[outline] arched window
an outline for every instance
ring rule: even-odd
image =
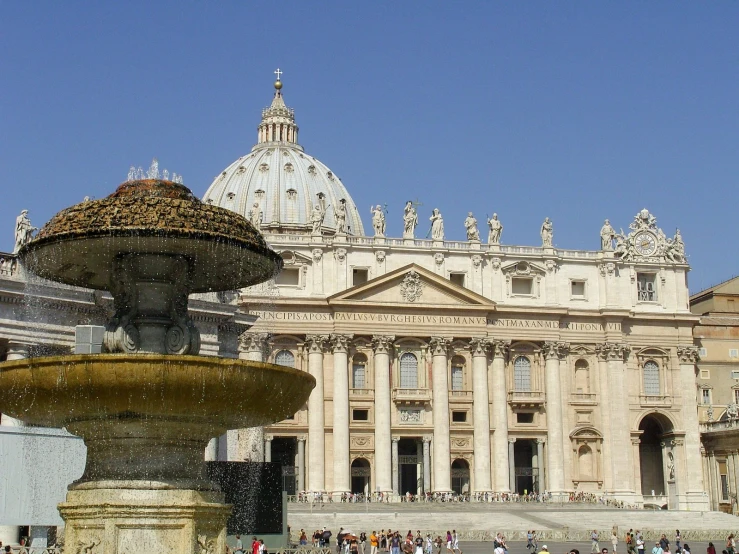
[[[594,462],[592,449],[587,445],[582,445],[578,451],[578,464],[579,474],[581,478],[586,477],[594,477]]]
[[[589,393],[590,389],[589,366],[586,360],[580,359],[575,364],[575,393]]]
[[[657,396],[661,394],[660,383],[659,367],[657,363],[650,360],[645,363],[643,367],[644,390],[644,394],[648,396]]]
[[[458,390],[463,390],[463,374],[465,362],[464,358],[460,356],[456,356],[452,359],[451,376],[451,390],[457,391]]]
[[[352,374],[352,388],[359,389],[363,389],[367,387],[366,372],[367,357],[363,354],[358,354],[353,357]]]
[[[514,390],[521,392],[531,392],[531,362],[526,356],[519,356],[514,361]]]
[[[280,350],[275,356],[275,364],[295,368],[295,358],[293,353],[288,350]]]
[[[400,388],[409,388],[414,389],[418,388],[418,361],[415,355],[411,353],[404,353],[400,359]]]

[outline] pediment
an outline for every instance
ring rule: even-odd
[[[399,304],[410,307],[417,306],[471,306],[494,308],[494,302],[468,289],[458,286],[447,279],[415,264],[411,264],[331,296],[328,300],[329,304],[354,303]]]
[[[290,250],[278,251],[278,254],[283,258],[285,266],[304,265],[311,264],[312,262],[311,258],[304,255],[298,252]]]
[[[502,273],[506,275],[519,276],[526,276],[543,275],[547,272],[544,267],[529,261],[519,261],[510,263],[501,267]]]

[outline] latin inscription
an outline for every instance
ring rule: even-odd
[[[502,318],[489,318],[478,316],[417,315],[407,314],[347,313],[342,312],[332,313],[291,312],[269,311],[251,311],[252,314],[266,321],[305,322],[315,321],[320,322],[331,322],[335,321],[344,322],[393,323],[404,324],[486,326],[505,328],[528,329],[557,329],[561,330],[602,332],[606,331],[621,331],[621,322],[610,322],[605,324],[597,322],[587,322]]]

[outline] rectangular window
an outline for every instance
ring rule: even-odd
[[[450,273],[449,278],[450,281],[455,284],[461,287],[465,287],[465,274],[463,273]]]
[[[571,294],[572,298],[579,299],[585,298],[585,287],[586,283],[582,280],[572,280],[571,283]]]
[[[517,423],[522,424],[532,424],[534,421],[534,412],[520,412],[516,414],[516,419]]]
[[[451,382],[452,390],[456,391],[459,390],[463,390],[463,367],[452,367]]]
[[[467,418],[467,412],[465,411],[453,411],[452,414],[452,421],[456,423],[461,423],[466,422]]]
[[[731,358],[735,358],[739,357],[739,350],[737,349],[730,349],[729,352],[729,357]]]
[[[734,404],[739,404],[739,389],[734,389]]]
[[[368,280],[368,269],[354,268],[353,271],[353,286],[355,286],[366,283]]]
[[[369,417],[368,416],[369,411],[366,409],[354,409],[352,412],[352,419],[355,421],[368,421]]]
[[[637,273],[637,281],[638,301],[643,302],[645,301],[650,302],[657,302],[657,297],[656,274],[650,273]]]
[[[706,357],[707,355],[707,349],[705,348],[699,348],[699,356],[702,357]]]
[[[702,379],[706,380],[710,379],[710,370],[706,369],[701,369],[700,372],[700,379]]]
[[[513,295],[526,295],[531,296],[533,293],[533,279],[527,278],[513,277],[511,280],[511,291]]]
[[[702,404],[706,405],[710,405],[711,403],[711,393],[710,389],[701,389],[702,393],[701,391]]]
[[[353,380],[352,387],[358,389],[364,389],[366,385],[365,378],[365,364],[353,364]]]
[[[720,476],[721,498],[722,501],[728,501],[729,497],[728,478],[727,465],[726,461],[718,461],[718,471]]]
[[[300,268],[288,268],[282,270],[275,278],[275,284],[281,286],[299,286],[300,272]]]
[[[731,378],[739,380],[739,370],[732,370],[731,374]]]

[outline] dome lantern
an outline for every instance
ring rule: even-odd
[[[278,68],[275,72],[277,79],[274,84],[275,91],[273,100],[271,106],[262,110],[262,120],[258,128],[258,146],[276,142],[281,143],[297,144],[298,127],[295,122],[294,114],[294,110],[286,106],[282,96],[282,91],[283,84],[280,77],[283,72]]]

